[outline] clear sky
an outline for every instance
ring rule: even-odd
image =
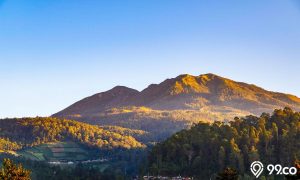
[[[300,96],[300,3],[296,0],[224,0],[220,1],[212,0],[117,0],[108,0],[104,1],[92,0],[0,0],[0,117],[45,116],[50,115],[87,96],[110,89],[117,85],[123,85],[141,90],[152,83],[158,83],[166,79],[185,73],[196,75],[211,72],[235,80],[255,84],[269,90],[289,93]]]

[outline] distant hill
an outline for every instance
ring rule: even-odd
[[[114,131],[110,131],[106,130],[102,127],[79,122],[73,120],[69,120],[53,118],[46,118],[39,117],[35,118],[2,119],[0,119],[0,151],[15,151],[23,148],[35,146],[46,143],[65,141],[75,142],[90,149],[101,150],[124,149],[132,149],[145,147],[143,144],[136,140],[133,136],[141,136],[144,132],[140,131],[124,130],[124,128],[113,127]],[[118,132],[120,128],[120,134]]]
[[[212,74],[206,74],[195,76],[184,74],[172,79],[168,79],[159,84],[153,84],[140,92],[136,90],[122,86],[118,86],[108,91],[96,94],[79,101],[59,112],[53,115],[53,117],[67,118],[100,125],[117,125],[125,127],[139,129],[157,133],[164,137],[164,133],[170,134],[199,121],[219,121],[230,120],[237,116],[254,115],[258,115],[263,112],[271,112],[277,108],[289,107],[300,111],[300,98],[293,95],[269,91],[251,84],[235,81]]]
[[[125,168],[127,173],[137,174],[138,170],[138,165],[145,161],[146,145],[141,142],[148,134],[141,130],[135,130],[114,126],[102,126],[92,125],[72,120],[61,119],[49,117],[36,117],[34,118],[26,118],[0,119],[0,163],[5,158],[9,158],[13,160],[17,163],[21,163],[32,172],[31,179],[96,179],[117,179],[122,176]]]

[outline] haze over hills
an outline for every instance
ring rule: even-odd
[[[184,74],[174,78],[168,79],[158,84],[152,84],[140,92],[130,88],[122,86],[117,86],[108,91],[96,94],[81,100],[52,116],[56,117],[60,117],[77,120],[94,124],[105,125],[115,125],[154,132],[164,130],[170,131],[170,127],[173,131],[177,131],[198,121],[232,120],[235,116],[258,115],[263,112],[271,112],[275,109],[287,106],[300,111],[300,98],[293,95],[268,91],[254,85],[235,81],[212,74],[206,74],[195,76]]]

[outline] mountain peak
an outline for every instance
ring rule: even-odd
[[[131,98],[139,93],[140,92],[136,90],[125,86],[117,86],[105,92],[98,93],[83,99],[75,103],[63,110],[53,115],[53,116],[64,117],[64,116],[72,114],[72,116],[82,116],[82,114],[89,114],[94,113],[108,109],[112,107],[118,107],[124,104]]]
[[[210,78],[218,77],[219,78],[224,78],[220,76],[212,73],[207,73],[205,74],[200,74],[199,76]]]
[[[170,90],[170,94],[173,95],[175,95],[185,93],[185,94],[190,93],[200,93],[202,92],[207,93],[208,91],[207,87],[205,87],[205,83],[204,85],[200,80],[199,82],[199,77],[187,74],[183,74],[176,77],[174,82],[170,82],[172,83]]]
[[[192,93],[209,93],[210,91],[210,87],[208,86],[213,86],[215,87],[220,85],[222,86],[226,86],[230,85],[231,80],[222,77],[211,73],[207,73],[209,74],[203,74],[198,76],[194,76],[189,74],[183,74],[178,76],[171,82],[169,83],[173,83],[170,92],[171,95],[175,95],[185,93],[185,94]]]
[[[115,93],[119,94],[122,93],[120,94],[127,93],[136,93],[140,92],[136,90],[125,86],[115,86],[115,87],[103,93]]]
[[[201,74],[197,76],[192,75],[188,74],[182,74],[173,79],[179,80],[198,79],[202,81],[220,80],[226,81],[224,80],[230,80],[228,79],[223,77],[212,73],[209,73],[205,74]]]

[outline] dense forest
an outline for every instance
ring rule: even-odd
[[[138,131],[134,131],[126,130],[127,134],[124,134],[124,128],[120,128],[120,133],[118,133],[118,127],[114,127],[114,131],[110,131],[100,127],[78,122],[77,121],[60,119],[47,117],[47,118],[38,117],[34,118],[6,119],[0,120],[0,150],[16,150],[25,147],[33,146],[49,142],[65,141],[67,140],[77,142],[91,148],[106,149],[112,149],[119,148],[128,149],[141,148],[146,147],[130,135],[138,133],[140,136],[142,132]]]
[[[250,176],[250,164],[257,159],[265,164],[279,164],[291,167],[294,163],[300,159],[300,112],[294,112],[291,108],[275,109],[272,115],[264,113],[259,117],[253,116],[249,116],[242,118],[236,118],[232,121],[228,123],[218,122],[211,124],[201,122],[192,126],[190,129],[181,131],[175,134],[162,143],[159,143],[154,147],[149,155],[149,160],[148,165],[150,173],[157,175],[182,175],[193,176],[199,179],[207,179],[216,177],[218,173],[229,167],[237,170],[238,174],[245,179]]]
[[[132,172],[129,170],[137,167],[131,167],[131,164],[123,162],[117,161],[119,162],[110,162],[111,164],[109,167],[102,170],[102,164],[82,164],[80,163],[73,166],[64,167],[62,166],[53,166],[46,162],[42,161],[33,161],[19,157],[14,156],[9,154],[0,153],[0,162],[4,163],[5,159],[13,160],[16,164],[20,164],[26,169],[30,171],[30,179],[35,180],[45,179],[45,180],[49,179],[64,180],[72,179],[83,180],[101,180],[128,179],[132,179],[131,174],[138,172]],[[1,163],[0,165],[0,179],[6,179],[3,177],[1,177]],[[128,168],[124,169],[125,165]],[[130,162],[133,163],[135,162]]]

